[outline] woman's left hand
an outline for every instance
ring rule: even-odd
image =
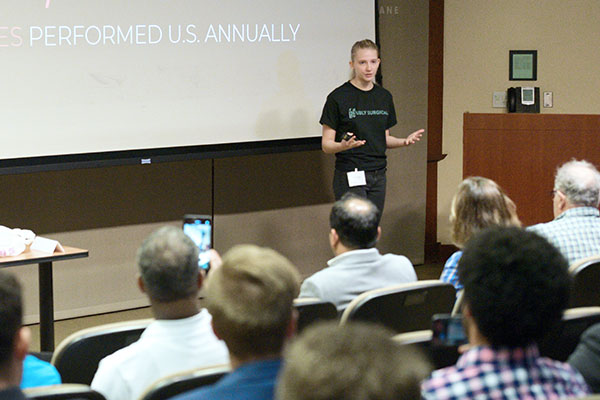
[[[420,140],[425,130],[424,129],[420,129],[414,132],[413,132],[405,138],[405,145],[411,145],[415,143]]]

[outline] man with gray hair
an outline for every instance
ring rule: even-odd
[[[191,239],[186,236],[180,228],[166,226],[155,231],[144,241],[137,254],[137,263],[139,270],[137,283],[141,291],[148,295],[155,320],[146,329],[138,341],[104,358],[100,363],[91,385],[93,389],[99,391],[109,400],[125,400],[136,399],[155,381],[166,376],[191,369],[229,363],[229,356],[225,344],[214,336],[211,325],[211,316],[206,309],[200,309],[198,302],[198,293],[203,277],[198,268],[198,248]]]
[[[586,161],[572,160],[559,167],[556,174],[553,193],[553,208],[555,219],[549,222],[535,225],[528,228],[546,238],[560,250],[570,265],[580,259],[600,254],[600,214],[598,207],[600,200],[600,174],[594,165]]]

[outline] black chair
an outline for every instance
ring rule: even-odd
[[[160,379],[153,384],[140,396],[140,400],[163,400],[194,389],[207,385],[213,384],[231,371],[230,365],[218,365],[211,367],[203,368],[184,372],[176,374]]]
[[[76,332],[63,340],[54,352],[51,363],[59,370],[63,383],[77,383],[90,385],[101,359],[138,340],[145,329],[153,319],[144,319],[103,325]]]
[[[89,386],[81,384],[59,384],[61,385],[56,385],[28,388],[23,390],[23,391],[28,399],[43,400],[106,400],[103,395],[91,389]]]
[[[569,271],[573,278],[573,282],[571,290],[570,303],[571,308],[577,307],[600,306],[600,255],[580,260],[569,267]]]
[[[317,298],[299,298],[294,300],[294,306],[298,313],[298,318],[297,329],[298,333],[311,324],[318,321],[329,320],[335,320],[338,316],[337,309],[333,303],[324,301]]]
[[[538,344],[541,355],[560,361],[565,361],[575,349],[583,332],[590,326],[600,322],[600,307],[582,307],[565,310],[561,322],[556,325]]]
[[[451,314],[456,298],[456,290],[451,284],[436,280],[425,280],[368,291],[356,297],[343,312],[340,322],[342,324],[355,320],[379,323],[398,333],[430,329],[433,314]]]

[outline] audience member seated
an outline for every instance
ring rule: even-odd
[[[553,206],[554,220],[549,222],[535,225],[527,228],[545,237],[560,250],[570,265],[580,259],[600,254],[600,213],[598,209],[600,198],[600,174],[594,165],[586,161],[572,160],[562,165],[557,171],[555,178],[553,194]]]
[[[329,241],[335,257],[328,261],[328,267],[316,273],[305,280],[302,285],[299,297],[316,297],[333,303],[340,313],[357,296],[366,291],[392,285],[417,281],[417,276],[411,263],[406,257],[392,254],[381,255],[375,247],[381,233],[381,229],[378,225],[379,217],[379,211],[371,201],[348,192],[338,201],[334,205],[330,214],[330,224]]]
[[[392,333],[376,325],[353,323],[342,326],[330,322],[311,326],[295,340],[286,352],[284,365],[277,389],[277,400],[352,400],[375,399],[379,400],[420,399],[420,383],[432,369],[417,349],[399,345],[391,339]]]
[[[452,201],[450,216],[453,243],[461,250],[472,235],[477,232],[491,226],[521,226],[516,211],[516,206],[512,201],[494,181],[481,177],[469,177],[460,184],[457,192]],[[462,254],[462,250],[454,252],[445,264],[440,279],[445,282],[451,283],[457,290],[461,290],[463,287],[458,278],[457,267]]]
[[[536,343],[560,320],[563,311],[567,305],[570,281],[566,261],[557,249],[537,234],[513,227],[493,227],[475,235],[466,245],[458,267],[459,278],[464,286],[463,316],[470,347],[453,366],[434,371],[429,379],[424,382],[422,392],[424,399],[552,399],[582,397],[588,394],[589,390],[582,376],[568,364],[541,357]]]
[[[586,330],[583,334],[577,347],[573,353],[569,358],[567,362],[581,373],[589,386],[594,393],[600,393],[600,324],[596,324]]]
[[[28,327],[22,327],[22,303],[21,288],[19,283],[14,276],[1,270],[0,273],[0,399],[15,400],[26,399],[19,386],[22,378],[23,362],[27,354],[30,340],[30,333]]]
[[[163,227],[151,234],[143,243],[137,253],[137,263],[140,275],[137,280],[139,287],[149,298],[153,315],[157,319],[146,328],[138,341],[106,357],[102,360],[91,384],[92,388],[101,393],[109,400],[129,400],[138,398],[149,385],[160,378],[182,371],[229,362],[228,352],[224,343],[215,337],[211,327],[211,317],[207,310],[199,309],[198,294],[203,279],[198,269],[198,247],[180,229],[173,227]]]
[[[34,387],[61,384],[61,378],[59,373],[53,365],[46,361],[44,361],[29,353],[24,360],[23,369],[23,375],[20,387],[23,389]]]
[[[205,399],[242,399],[246,400],[273,399],[276,378],[282,364],[281,355],[284,344],[295,332],[296,317],[292,302],[299,292],[299,274],[293,265],[284,257],[273,250],[250,245],[235,246],[224,256],[220,267],[211,269],[206,287],[205,296],[207,307],[213,317],[213,328],[216,335],[224,340],[230,352],[232,372],[213,385],[194,390],[173,398],[178,400]]]

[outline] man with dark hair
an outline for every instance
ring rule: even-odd
[[[27,354],[30,340],[30,333],[28,328],[22,326],[22,304],[21,289],[20,285],[14,276],[8,273],[0,271],[0,399],[26,399],[19,387],[21,381],[23,370],[23,361]]]
[[[560,318],[567,305],[570,280],[567,270],[567,263],[558,250],[537,234],[517,228],[496,228],[485,229],[467,243],[458,265],[459,277],[464,286],[463,318],[470,348],[460,357],[455,366],[435,371],[423,385],[422,392],[424,399],[461,399],[468,398],[491,399],[538,399],[583,397],[589,392],[581,375],[568,365],[541,357],[536,344]]]
[[[552,194],[554,220],[549,222],[535,225],[528,228],[546,238],[559,249],[570,265],[581,259],[600,254],[600,213],[598,209],[600,202],[600,173],[593,164],[583,160],[572,160],[560,166],[557,171]]]
[[[224,340],[229,350],[233,371],[211,386],[195,390],[173,398],[178,400],[207,399],[219,399],[267,400],[273,399],[275,382],[282,363],[282,352],[285,342],[295,333],[296,319],[293,302],[298,293],[299,285],[299,276],[295,267],[284,257],[273,250],[252,245],[240,245],[233,248],[225,254],[221,267],[211,269],[205,292],[207,307],[213,317],[213,328],[216,335]]]
[[[347,193],[333,205],[330,215],[330,223],[329,242],[335,257],[328,261],[328,267],[316,273],[305,280],[301,287],[300,297],[315,297],[334,303],[340,312],[358,295],[366,291],[403,283],[417,281],[417,276],[411,263],[406,257],[392,254],[381,255],[375,246],[381,234],[381,229],[378,225],[379,217],[379,212],[376,206],[367,199],[351,193]]]
[[[341,326],[337,323],[329,322],[314,325],[306,329],[290,346],[286,352],[284,367],[280,376],[277,390],[278,400],[362,400],[366,399],[389,400],[420,400],[420,383],[431,370],[423,355],[416,349],[400,345],[392,340],[393,333],[377,325],[361,323],[353,323]]]
[[[93,389],[99,391],[109,400],[128,400],[138,398],[148,386],[159,379],[175,373],[191,369],[220,364],[227,364],[229,360],[227,348],[224,343],[216,338],[211,327],[211,317],[207,310],[198,308],[198,291],[202,284],[202,277],[198,269],[198,248],[191,239],[186,236],[180,228],[172,227],[163,227],[153,233],[144,241],[137,254],[137,264],[139,268],[138,285],[141,291],[148,295],[155,320],[146,329],[138,341],[104,358],[100,363],[91,385]]]

